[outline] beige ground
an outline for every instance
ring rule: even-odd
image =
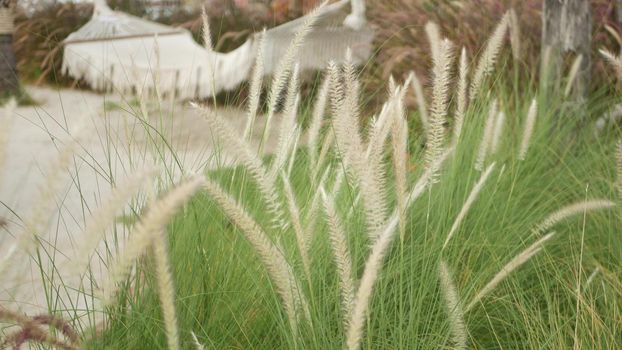
[[[50,301],[59,309],[92,309],[91,300],[75,290],[58,286],[80,287],[80,276],[70,269],[76,245],[84,226],[85,218],[110,191],[109,179],[111,174],[118,181],[152,161],[152,152],[145,152],[148,137],[132,109],[137,110],[137,106],[119,96],[101,95],[84,91],[29,87],[28,91],[40,104],[34,107],[20,107],[15,111],[8,144],[8,159],[3,166],[0,186],[0,215],[9,223],[0,233],[0,261],[15,241],[14,236],[21,234],[23,220],[31,219],[33,210],[41,201],[41,187],[48,177],[49,165],[54,162],[64,144],[69,140],[68,131],[78,127],[83,138],[78,156],[70,167],[70,174],[63,177],[63,188],[55,198],[55,212],[50,219],[48,231],[42,234],[42,248],[43,272],[55,281],[54,285],[43,285],[41,277],[41,270],[30,257],[21,255],[12,259],[9,271],[0,277],[0,305],[32,314],[46,312]],[[150,105],[152,123],[162,123],[185,172],[201,172],[206,166],[213,167],[216,161],[212,156],[213,143],[209,129],[198,111],[186,104],[165,102],[162,108]],[[242,130],[245,121],[243,111],[221,111],[237,130]],[[99,280],[105,275],[105,268],[95,263],[95,273]],[[88,312],[68,312],[66,317],[84,317]],[[6,116],[1,116],[3,121],[0,127],[7,127]],[[61,271],[54,271],[53,264]],[[181,170],[174,175],[179,178]]]

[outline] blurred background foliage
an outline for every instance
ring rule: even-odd
[[[440,25],[442,35],[466,47],[471,57],[475,56],[502,15],[508,8],[514,8],[519,18],[521,34],[522,50],[520,60],[509,64],[518,64],[527,67],[537,67],[540,52],[542,0],[367,0],[367,17],[375,30],[375,56],[362,70],[362,80],[369,100],[364,102],[374,102],[385,96],[382,87],[390,75],[402,81],[411,70],[415,71],[423,83],[427,85],[431,62],[424,27],[430,19]],[[189,2],[155,14],[143,2],[135,0],[108,0],[112,8],[143,17],[149,17],[163,23],[188,29],[199,43],[201,30],[200,9],[204,5],[209,15],[215,49],[221,52],[227,52],[241,45],[249,35],[266,27],[273,27],[303,14],[317,4],[319,0],[212,0]],[[20,6],[16,18],[14,46],[18,60],[18,69],[23,81],[38,84],[44,83],[75,87],[81,84],[61,75],[62,40],[89,20],[92,13],[92,3],[79,3],[54,1],[38,2],[36,6]],[[616,18],[614,2],[609,0],[591,0],[593,19],[593,51],[606,47],[614,52],[622,48],[622,18]],[[592,83],[594,88],[603,85],[603,79],[611,83],[600,59],[595,61]],[[228,94],[243,99],[245,86],[241,86],[239,90]],[[538,74],[538,69],[525,69],[525,74]]]

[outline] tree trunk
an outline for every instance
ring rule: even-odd
[[[16,62],[13,47],[13,29],[14,9],[15,1],[2,0],[0,3],[0,97],[16,94],[19,89],[19,85],[17,77]]]
[[[548,56],[548,67],[543,67],[549,71],[553,84],[559,84],[563,67],[567,68],[577,55],[582,55],[582,61],[574,85],[574,96],[578,99],[585,98],[588,91],[590,79],[592,18],[589,0],[544,0],[543,5],[542,19],[543,23],[542,40],[543,57]]]
[[[615,9],[614,7],[615,13],[615,19],[618,26],[622,26],[622,0],[615,0]]]

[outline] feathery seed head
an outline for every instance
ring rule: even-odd
[[[212,52],[213,50],[213,46],[211,38],[211,33],[210,29],[208,16],[204,5],[202,8],[201,18],[202,20],[202,36],[204,48],[208,50],[208,52]]]
[[[542,222],[535,226],[533,233],[536,235],[540,235],[547,231],[558,223],[572,216],[590,211],[612,208],[616,206],[616,204],[610,200],[600,199],[596,199],[594,200],[588,200],[575,203],[566,206],[548,215]]]
[[[619,57],[609,51],[605,49],[600,49],[599,52],[605,59],[614,69],[616,73],[617,77],[619,81],[622,81],[622,53]]]
[[[523,135],[519,152],[519,157],[518,155],[519,160],[525,160],[529,146],[532,135],[535,125],[537,114],[537,103],[535,99],[533,99],[529,108],[527,116],[524,125]]]
[[[455,349],[466,349],[468,340],[467,335],[467,331],[464,319],[464,316],[460,300],[459,294],[453,280],[452,275],[448,266],[444,260],[441,260],[439,266],[439,270],[438,272],[441,288],[445,303],[445,308],[447,312],[452,336],[452,340],[455,346]]]
[[[441,40],[441,36],[439,26],[434,22],[428,21],[425,26],[425,31],[429,42],[432,60],[436,62],[439,58],[440,53],[441,54],[440,50]]]
[[[490,147],[490,154],[493,155],[497,152],[503,131],[505,120],[505,113],[500,110],[495,121],[495,125]]]
[[[459,77],[457,89],[457,101],[454,125],[454,144],[456,144],[461,134],[468,102],[468,60],[466,48],[463,46],[461,53],[459,67]]]
[[[479,60],[471,82],[470,93],[470,100],[473,101],[478,93],[485,78],[491,73],[500,52],[503,42],[506,33],[509,25],[509,13],[506,12],[488,40],[485,48]]]
[[[433,76],[433,85],[432,104],[430,110],[430,126],[427,139],[426,151],[424,157],[427,167],[436,160],[442,152],[444,142],[445,130],[445,124],[448,106],[448,95],[453,56],[453,45],[449,40],[445,39],[439,43],[439,53],[438,58],[434,61]],[[437,180],[433,176],[433,183]]]
[[[475,169],[479,171],[483,170],[486,159],[492,140],[495,125],[495,121],[498,111],[497,100],[495,99],[491,105],[489,113],[487,119],[485,123],[484,130],[478,153],[476,160]]]

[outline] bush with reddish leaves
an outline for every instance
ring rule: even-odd
[[[540,44],[542,28],[542,0],[479,0],[467,1],[445,0],[385,0],[368,2],[368,17],[373,24],[376,31],[376,45],[378,52],[375,63],[377,65],[369,78],[386,81],[390,74],[404,79],[410,70],[414,70],[425,83],[431,64],[429,45],[424,28],[427,21],[434,21],[440,26],[442,35],[447,37],[458,45],[466,47],[471,57],[476,56],[499,20],[508,9],[514,8],[518,17],[521,33],[521,63],[528,67],[537,67],[541,49]],[[594,26],[592,45],[595,51],[603,46],[613,49],[619,48],[622,44],[619,40],[622,28],[615,20],[613,2],[605,0],[591,0]],[[602,64],[598,63],[594,67],[596,73],[596,80],[605,76]],[[537,74],[537,70],[530,69],[528,73]],[[605,31],[607,25],[610,29]]]

